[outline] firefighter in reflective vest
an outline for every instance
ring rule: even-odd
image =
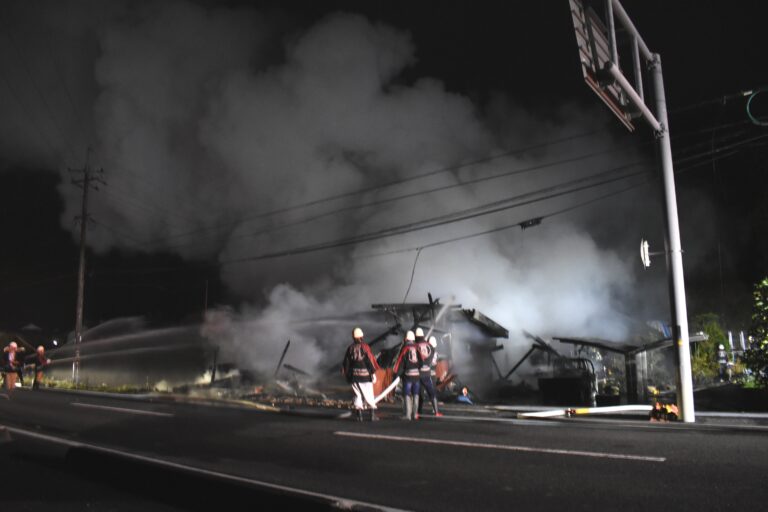
[[[422,360],[422,364],[420,368],[420,385],[426,392],[432,404],[433,412],[436,417],[440,417],[444,415],[438,411],[438,406],[436,392],[434,385],[433,377],[437,361],[437,350],[436,352],[437,341],[434,336],[430,336],[429,341],[423,340],[417,346]]]
[[[43,346],[38,346],[33,357],[32,355],[34,367],[34,379],[32,387],[33,390],[39,389],[40,383],[43,379],[44,368],[51,364],[51,359],[47,358],[45,354],[45,350]]]
[[[23,352],[25,348],[19,348],[16,342],[12,341],[8,346],[3,349],[3,357],[2,372],[4,372],[5,378],[6,390],[11,392],[15,387],[17,376],[22,378],[21,383],[23,386],[23,375],[22,377],[23,362],[21,361],[19,352]]]
[[[420,355],[415,342],[415,336],[414,332],[409,330],[406,334],[405,341],[393,369],[397,375],[402,365],[403,396],[404,400],[404,414],[403,419],[418,419],[419,383],[419,370],[422,363]]]
[[[716,357],[719,368],[719,378],[720,382],[724,381],[729,380],[728,369],[728,360],[727,353],[723,344],[719,344]]]
[[[367,408],[370,412],[370,421],[377,421],[375,413],[376,405],[373,390],[373,384],[376,379],[375,371],[380,368],[368,344],[363,341],[363,330],[357,326],[353,331],[353,343],[347,348],[342,365],[342,373],[352,388],[355,396],[354,403],[358,421],[363,421],[363,410]]]

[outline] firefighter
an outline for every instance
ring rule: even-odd
[[[34,390],[39,389],[40,382],[42,381],[43,377],[44,368],[51,364],[51,359],[46,357],[44,348],[42,345],[37,347],[36,352],[33,356],[34,372],[34,378],[32,388]]]
[[[434,336],[430,336],[429,341],[423,338],[421,342],[417,342],[417,346],[422,360],[419,373],[420,377],[420,387],[428,395],[432,405],[434,416],[439,417],[444,415],[438,411],[437,397],[432,376],[435,372],[437,357],[436,347],[438,342]],[[421,414],[421,407],[424,403],[420,401],[418,414]]]
[[[422,364],[421,357],[415,342],[416,338],[414,332],[409,330],[406,334],[403,346],[397,359],[393,370],[396,375],[402,363],[403,398],[404,400],[404,414],[403,419],[409,420],[414,419],[418,419],[419,383],[419,370]]]
[[[466,404],[473,405],[473,401],[472,401],[470,396],[469,395],[469,391],[467,387],[463,387],[460,394],[457,397],[457,402]]]
[[[355,396],[354,405],[358,421],[363,421],[363,410],[367,408],[370,412],[370,421],[377,421],[375,413],[376,407],[373,390],[373,384],[376,380],[375,372],[380,368],[368,344],[363,341],[363,332],[361,328],[355,327],[352,334],[353,342],[347,349],[342,364],[342,373],[352,388]]]
[[[417,418],[421,415],[424,399],[424,387],[422,382],[420,377],[419,381],[419,389],[417,401],[419,405],[415,405],[415,417]],[[421,327],[417,327],[414,331],[415,338],[414,342],[419,350],[421,346],[426,341],[423,329]],[[421,378],[421,366],[420,368],[420,376]],[[420,354],[421,356],[421,349]]]
[[[2,370],[4,372],[5,378],[6,390],[10,392],[15,388],[16,378],[21,375],[23,365],[19,358],[18,352],[24,352],[23,347],[20,350],[16,342],[12,341],[8,346],[4,348]],[[23,386],[23,380],[21,382]]]
[[[728,380],[728,358],[723,344],[719,344],[717,352],[717,362],[719,366],[719,377],[721,382]]]

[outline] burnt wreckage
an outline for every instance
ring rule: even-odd
[[[422,329],[427,337],[434,336],[437,340],[437,349],[436,386],[438,393],[447,394],[457,393],[463,384],[454,366],[454,343],[459,339],[469,349],[474,364],[462,369],[462,377],[475,381],[474,377],[490,375],[490,365],[494,363],[491,354],[495,351],[504,349],[496,340],[509,337],[508,330],[475,309],[464,309],[460,304],[442,303],[428,294],[428,303],[389,303],[372,305],[373,309],[385,313],[392,323],[391,327],[368,342],[377,354],[377,360],[382,369],[375,386],[377,394],[391,383],[394,377],[392,369],[402,345],[402,341],[391,347],[375,351],[376,345],[394,335],[398,335],[400,340],[404,339],[405,333],[409,330]]]
[[[258,324],[234,320],[232,312],[222,311],[210,316],[205,323],[165,328],[148,328],[141,319],[130,318],[112,321],[88,331],[80,348],[84,381],[106,386],[127,386],[260,400],[280,396],[326,401],[330,397],[347,397],[348,389],[342,382],[336,350],[353,324],[362,327],[381,367],[374,389],[377,396],[395,380],[393,367],[407,331],[421,328],[427,336],[436,336],[438,356],[435,381],[439,396],[444,400],[455,399],[465,385],[481,401],[561,405],[613,405],[619,403],[647,402],[654,395],[673,391],[664,364],[672,359],[666,350],[673,345],[670,338],[658,340],[652,331],[637,334],[634,344],[579,338],[555,337],[548,341],[522,330],[532,344],[526,353],[503,372],[499,365],[509,355],[501,341],[511,337],[508,330],[476,309],[467,309],[449,299],[445,304],[428,294],[428,302],[372,304],[370,311],[347,316],[291,321],[292,328],[321,340],[328,358],[320,362],[323,368],[301,369],[289,352],[295,345],[289,340],[274,353],[274,362],[266,363],[261,353],[258,367],[252,357],[243,357],[244,346],[232,342],[233,333],[258,330]],[[65,380],[71,376],[69,368],[74,358],[74,343],[50,352],[55,363],[49,371],[49,378]],[[527,360],[525,375],[512,378]],[[562,346],[573,346],[573,352],[565,356]],[[690,341],[697,342],[701,336],[693,335]],[[386,399],[393,401],[395,394],[390,393]]]

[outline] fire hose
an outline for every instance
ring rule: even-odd
[[[374,400],[374,404],[376,404],[388,395],[392,391],[395,389],[400,380],[400,376],[397,376],[388,387],[383,390]]]

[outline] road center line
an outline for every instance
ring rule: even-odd
[[[644,456],[625,454],[556,449],[521,446],[468,442],[420,438],[360,433],[352,432],[337,431],[333,434],[340,436],[371,439],[439,445],[502,450],[577,456],[614,459],[631,460],[653,462],[665,462],[667,458],[663,457]]]
[[[107,410],[109,411],[125,413],[144,415],[168,417],[175,416],[171,413],[167,413],[134,409],[123,408],[76,402],[72,402],[71,405],[79,407]]]

